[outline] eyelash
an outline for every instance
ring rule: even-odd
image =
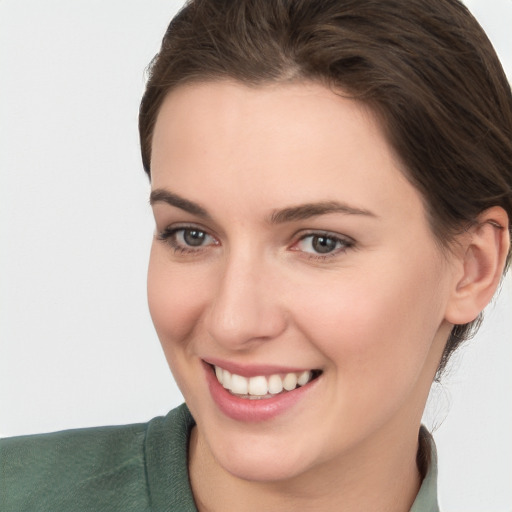
[[[326,240],[333,241],[336,245],[340,244],[340,247],[324,254],[318,253],[310,253],[305,251],[301,251],[307,259],[322,261],[337,256],[346,252],[355,246],[355,241],[351,238],[328,232],[316,231],[303,234],[292,246],[292,249],[299,252],[299,249],[293,249],[296,246],[309,238],[314,239],[321,239],[322,238]]]
[[[173,249],[175,253],[192,255],[201,252],[210,245],[219,245],[218,243],[210,244],[203,246],[199,246],[195,248],[181,244],[176,240],[176,236],[181,232],[185,235],[185,232],[196,232],[201,233],[214,240],[213,236],[208,234],[207,231],[199,227],[191,225],[186,226],[168,227],[162,230],[157,236],[158,240],[162,241],[167,244]]]
[[[318,231],[313,231],[304,234],[290,246],[290,250],[300,252],[306,259],[321,261],[334,257],[347,251],[355,246],[355,241],[349,237],[345,237],[328,232]],[[214,245],[220,245],[216,242],[205,245],[198,246],[196,247],[184,245],[176,240],[177,235],[181,232],[183,237],[186,232],[197,232],[214,240],[216,239],[205,230],[197,226],[191,225],[186,226],[168,227],[162,230],[157,236],[157,239],[167,244],[173,249],[175,253],[187,255],[195,255],[201,253],[208,247]],[[334,242],[335,246],[340,244],[340,247],[324,254],[307,252],[294,247],[309,238],[313,239],[320,238]]]

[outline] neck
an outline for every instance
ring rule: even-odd
[[[191,435],[189,461],[189,472],[194,496],[200,512],[213,512],[233,509],[234,503],[238,512],[269,510],[286,512],[299,510],[315,512],[337,510],[345,512],[368,510],[379,512],[408,512],[422,483],[417,461],[419,421],[416,429],[409,429],[412,435],[406,436],[394,425],[385,426],[378,435],[335,460],[314,467],[306,472],[289,479],[270,482],[258,482],[243,480],[229,473],[218,465],[196,427]]]

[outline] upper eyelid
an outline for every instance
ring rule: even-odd
[[[204,233],[208,236],[216,240],[218,238],[208,230],[200,226],[194,225],[170,225],[172,226],[167,226],[157,232],[159,235],[164,234],[170,235],[182,231],[199,231]]]
[[[347,235],[335,232],[325,230],[317,229],[312,230],[300,231],[295,236],[296,241],[301,240],[310,236],[323,236],[327,238],[337,239],[338,240],[355,244],[356,241],[351,237]]]
[[[173,223],[165,226],[161,229],[157,230],[158,233],[171,232],[176,232],[182,230],[195,230],[203,232],[212,237],[218,240],[218,236],[215,234],[210,229],[206,228],[200,224],[193,223],[189,223],[183,222],[185,223]]]

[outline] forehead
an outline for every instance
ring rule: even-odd
[[[231,82],[213,82],[181,86],[167,96],[158,115],[153,136],[151,169],[153,188],[168,188],[204,203],[213,193],[220,197],[237,196],[239,200],[246,193],[261,200],[260,204],[272,207],[271,202],[286,204],[330,199],[388,208],[394,208],[397,197],[387,191],[399,192],[402,203],[418,203],[419,196],[400,171],[400,163],[386,140],[375,115],[367,106],[338,94],[319,84],[311,83],[276,84],[254,87]]]

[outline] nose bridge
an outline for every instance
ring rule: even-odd
[[[268,340],[278,335],[284,330],[286,322],[284,312],[279,306],[278,291],[273,285],[271,263],[264,258],[262,254],[249,244],[245,244],[241,247],[233,248],[226,256],[222,272],[219,273],[216,290],[207,315],[207,326],[211,336],[219,343],[231,349],[242,349],[246,347],[248,342]]]

